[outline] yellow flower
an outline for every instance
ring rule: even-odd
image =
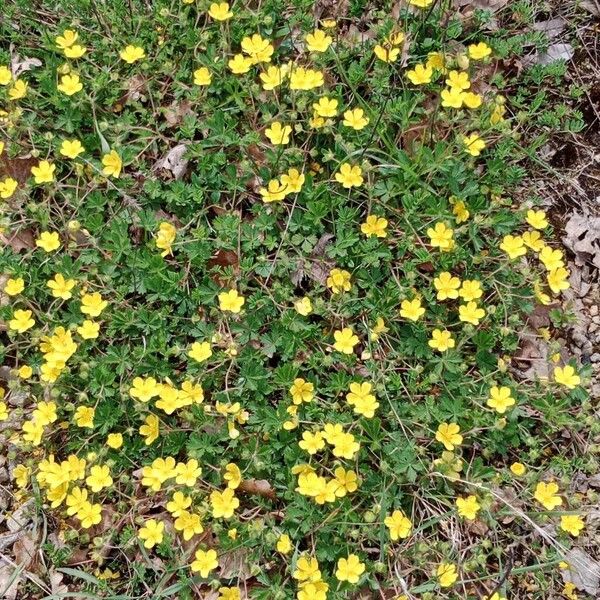
[[[274,47],[270,43],[269,39],[263,39],[260,34],[256,33],[249,37],[248,36],[243,38],[241,44],[242,51],[246,54],[248,54],[253,64],[264,62],[269,62],[274,51]]]
[[[500,414],[504,414],[506,410],[515,404],[515,399],[511,396],[512,392],[510,388],[506,386],[493,386],[490,390],[490,395],[486,403],[489,406],[494,409]]]
[[[352,328],[347,327],[340,330],[334,331],[334,337],[335,341],[334,345],[334,349],[345,354],[352,354],[354,347],[359,343],[359,339],[353,332]]]
[[[248,72],[254,63],[252,59],[245,57],[241,54],[236,54],[233,58],[228,61],[228,66],[232,73],[237,74],[243,74]]]
[[[31,168],[31,172],[34,177],[35,183],[39,184],[52,182],[54,179],[54,174],[56,167],[55,165],[50,163],[46,160],[43,160],[38,163],[38,165]]]
[[[578,515],[562,515],[560,525],[561,529],[565,531],[571,535],[575,537],[579,536],[579,535],[584,528],[585,524],[582,518]]]
[[[18,186],[18,182],[14,179],[7,176],[4,180],[0,180],[0,198],[4,199],[8,199],[13,195],[16,190]]]
[[[43,426],[39,423],[33,420],[24,422],[22,426],[22,431],[24,432],[23,439],[24,441],[29,442],[33,445],[36,446],[40,445],[42,437],[44,430]]]
[[[334,295],[346,291],[350,291],[351,287],[351,275],[348,271],[336,268],[331,270],[326,282],[327,285],[331,290]]]
[[[287,186],[282,183],[277,179],[273,179],[269,181],[267,188],[263,187],[259,189],[259,194],[262,196],[263,202],[267,203],[279,201],[283,200],[286,196],[287,192]]]
[[[526,220],[529,225],[535,229],[541,230],[546,228],[548,225],[548,223],[545,211],[541,210],[528,210],[526,216]]]
[[[52,252],[60,247],[60,240],[59,236],[57,232],[42,232],[39,237],[36,241],[36,246],[41,248],[47,252]]]
[[[174,526],[176,530],[182,532],[184,540],[187,541],[191,539],[194,535],[198,535],[204,531],[199,514],[191,513],[187,511],[181,511],[179,515],[174,522]]]
[[[467,90],[470,86],[469,76],[467,72],[461,71],[461,72],[452,69],[449,73],[447,78],[445,82],[449,88],[455,88],[459,90]]]
[[[103,164],[102,174],[108,177],[118,178],[121,172],[123,164],[120,156],[115,150],[111,150],[108,154],[105,154],[102,158],[102,166]]]
[[[30,366],[26,365],[22,365],[17,371],[18,376],[23,379],[27,380],[27,379],[31,378],[32,374],[33,374],[33,370]]]
[[[510,465],[510,469],[513,474],[517,476],[521,476],[525,474],[526,470],[526,467],[521,463],[519,462],[515,462]]]
[[[570,272],[563,267],[559,267],[559,268],[551,270],[547,275],[547,281],[550,288],[555,294],[559,293],[563,290],[569,289],[570,285],[568,278],[570,276]]]
[[[235,314],[239,313],[241,309],[245,302],[245,298],[238,293],[237,290],[232,289],[218,294],[219,304],[219,308],[223,311],[227,311],[231,312]]]
[[[173,517],[177,517],[187,510],[191,505],[192,501],[191,497],[187,496],[181,492],[179,490],[173,494],[172,499],[167,502],[166,507]]]
[[[400,315],[402,317],[416,322],[425,314],[425,310],[422,306],[420,298],[416,298],[412,300],[403,300],[401,304]]]
[[[323,31],[316,28],[312,33],[307,34],[305,38],[306,44],[307,49],[312,52],[324,52],[328,49],[334,39]]]
[[[427,234],[430,239],[430,243],[432,247],[438,247],[441,249],[451,249],[453,245],[453,230],[445,225],[447,224],[441,222],[436,223],[434,228],[427,228]]]
[[[373,417],[376,409],[379,407],[376,397],[372,392],[373,385],[369,382],[355,383],[357,382],[349,384],[350,392],[346,394],[346,399],[349,404],[354,407],[354,412],[369,418]]]
[[[312,303],[309,297],[304,297],[299,299],[294,302],[294,307],[296,311],[299,315],[305,316],[309,315],[313,310]]]
[[[18,309],[13,312],[12,318],[9,322],[9,326],[10,330],[15,331],[19,333],[23,333],[28,330],[35,325],[35,321],[32,317],[32,310],[27,310]]]
[[[78,34],[75,30],[68,29],[63,32],[63,34],[56,37],[55,41],[59,49],[64,49],[70,47],[76,42],[78,38]]]
[[[53,297],[67,300],[72,297],[71,291],[77,282],[73,279],[65,280],[63,274],[57,273],[52,280],[47,280],[47,285],[50,289]]]
[[[462,97],[463,98],[463,102],[466,107],[470,109],[476,109],[480,107],[483,103],[483,99],[480,94],[478,94],[471,92],[465,92]]]
[[[295,168],[290,168],[286,173],[282,174],[280,178],[281,182],[285,187],[286,195],[290,193],[298,193],[300,192],[305,181],[305,175],[299,171]]]
[[[437,291],[437,300],[456,299],[459,295],[458,291],[461,285],[460,278],[453,276],[448,272],[441,272],[438,277],[434,278],[434,286]]]
[[[455,347],[455,341],[452,337],[451,332],[445,330],[441,330],[436,328],[432,331],[432,335],[430,340],[428,341],[428,345],[432,348],[440,352],[444,352],[450,349]]]
[[[289,390],[294,404],[299,405],[304,402],[306,403],[311,402],[314,397],[314,386],[311,382],[307,382],[301,378],[296,378]]]
[[[83,89],[83,85],[80,81],[79,75],[75,74],[68,74],[61,77],[61,83],[57,85],[57,89],[66,95],[69,96],[73,95],[79,92]]]
[[[93,428],[94,424],[93,421],[95,413],[95,409],[93,407],[79,406],[76,410],[75,415],[75,419],[77,426],[82,427]]]
[[[188,352],[188,356],[194,360],[200,363],[205,361],[212,355],[212,351],[209,342],[194,342]]]
[[[396,61],[400,55],[400,48],[395,47],[389,48],[379,44],[374,47],[374,53],[378,59],[384,62],[388,63],[392,63]]]
[[[468,520],[474,520],[481,507],[475,495],[470,495],[465,498],[457,498],[456,503],[457,508],[459,516],[460,516]]]
[[[364,223],[361,224],[361,232],[368,237],[375,236],[380,238],[384,238],[388,235],[386,230],[388,223],[387,219],[380,217],[376,215],[369,215]]]
[[[485,309],[477,307],[477,303],[473,301],[459,307],[459,321],[470,323],[474,325],[478,325],[480,321],[485,315]]]
[[[412,530],[412,522],[407,518],[403,512],[399,510],[395,510],[391,515],[387,516],[384,520],[384,525],[388,528],[391,540],[394,541],[407,538],[410,534]]]
[[[576,372],[574,368],[570,365],[566,365],[564,368],[560,367],[555,367],[553,374],[555,382],[568,388],[569,389],[573,389],[581,383],[581,378]]]
[[[472,44],[468,46],[468,54],[470,59],[475,60],[480,60],[485,58],[489,56],[492,51],[490,47],[484,42],[480,42],[476,44]]]
[[[277,551],[283,554],[288,554],[292,550],[292,546],[290,538],[287,534],[281,534],[277,541],[276,547]]]
[[[19,277],[20,278],[10,278],[6,281],[3,292],[9,296],[19,295],[23,291],[25,287],[23,278]]]
[[[265,129],[265,135],[270,141],[273,145],[285,145],[289,143],[292,130],[291,126],[287,125],[283,126],[280,122],[276,121],[271,124],[271,126]]]
[[[288,73],[285,68],[273,66],[269,66],[266,72],[262,72],[259,76],[262,82],[262,86],[264,90],[269,91],[274,89],[280,86]]]
[[[413,6],[424,9],[428,7],[432,4],[433,0],[408,0],[408,3]]]
[[[537,484],[534,494],[535,499],[548,510],[553,510],[558,506],[562,506],[562,498],[557,493],[559,489],[558,485],[554,482],[547,483],[541,482]]]
[[[418,64],[413,69],[406,72],[407,78],[415,85],[421,85],[430,83],[433,75],[433,67],[429,64],[426,65]]]
[[[127,63],[131,64],[145,57],[145,52],[143,48],[138,46],[131,45],[127,45],[119,54],[121,59]]]
[[[207,86],[211,84],[212,80],[212,76],[208,68],[204,67],[200,67],[193,72],[194,79],[193,81],[195,85],[202,86]]]
[[[578,595],[576,592],[576,585],[571,582],[566,582],[564,586],[562,594],[569,600],[578,600]]]
[[[99,504],[91,504],[89,501],[82,504],[76,516],[80,521],[82,527],[86,529],[101,522],[101,518],[102,506]]]
[[[95,292],[93,293],[87,293],[82,296],[80,308],[81,312],[95,318],[100,315],[104,309],[108,306],[108,302],[102,299],[100,293]]]
[[[100,325],[97,323],[87,319],[83,321],[82,325],[77,327],[77,331],[83,339],[95,339],[99,336]]]
[[[69,158],[73,159],[77,158],[77,156],[85,151],[85,149],[79,140],[75,139],[71,140],[64,140],[61,145],[60,150],[60,154]]]
[[[32,414],[33,421],[35,421],[43,426],[53,423],[57,420],[56,403],[50,402],[41,401],[37,403],[37,404],[35,409]]]
[[[239,506],[239,499],[235,497],[234,490],[228,488],[221,492],[215,490],[210,495],[210,501],[212,509],[212,515],[215,519],[221,517],[226,519],[232,517],[235,511]]]
[[[362,130],[367,126],[369,122],[369,118],[364,115],[364,111],[360,108],[344,111],[342,124],[355,130]]]
[[[465,147],[465,151],[470,155],[475,157],[480,155],[482,150],[485,149],[486,145],[485,141],[476,133],[466,136],[462,136],[462,142]]]
[[[325,440],[320,432],[311,433],[313,432],[304,431],[302,435],[302,439],[299,443],[299,447],[304,450],[310,455],[314,455],[325,447]]]
[[[311,69],[306,69],[302,67],[297,67],[290,72],[290,90],[308,90],[320,87],[324,84],[324,77],[322,72]]]
[[[335,117],[337,114],[338,100],[330,98],[326,96],[320,98],[317,102],[312,104],[312,108],[314,109],[316,115],[326,118],[329,117]]]
[[[439,442],[443,444],[447,451],[452,451],[457,447],[461,445],[463,441],[463,437],[460,433],[460,428],[458,424],[454,423],[440,423],[436,432],[435,439]]]
[[[349,189],[353,187],[360,187],[363,182],[362,171],[359,165],[351,165],[348,163],[343,163],[340,167],[339,172],[335,174],[335,180],[342,184],[344,188]]]
[[[343,433],[336,437],[334,446],[332,452],[335,457],[340,458],[344,458],[348,460],[353,460],[361,445],[356,441],[352,433]]]
[[[446,108],[461,108],[463,104],[464,100],[464,93],[461,89],[454,87],[442,90],[440,95],[442,100],[442,106]]]
[[[467,302],[474,301],[482,297],[483,292],[481,287],[481,283],[477,280],[464,280],[460,288],[458,293],[463,300]]]
[[[86,47],[78,44],[73,45],[73,46],[63,49],[64,54],[67,58],[76,59],[80,58],[85,55],[87,51]]]
[[[441,71],[443,73],[447,73],[446,64],[446,58],[444,54],[440,52],[428,52],[428,57],[426,65],[432,69]]]
[[[172,245],[176,238],[177,230],[174,225],[168,222],[161,222],[159,225],[159,230],[157,234],[155,243],[158,249],[162,250],[161,254],[162,258],[168,255],[172,255]]]
[[[229,3],[225,2],[219,3],[213,3],[210,5],[208,13],[211,18],[218,21],[224,21],[228,20],[233,17],[233,13],[230,9]]]
[[[91,490],[93,492],[98,492],[105,488],[109,487],[113,484],[113,480],[110,474],[110,468],[106,465],[93,465],[90,470],[90,474],[85,480],[87,485]]]
[[[130,396],[143,402],[147,402],[154,397],[159,395],[161,387],[154,378],[150,377],[145,378],[139,377],[135,377],[132,383],[132,386],[129,390]]]
[[[520,236],[514,236],[509,234],[504,236],[502,243],[500,245],[500,249],[504,251],[508,255],[509,259],[513,259],[517,258],[526,254],[527,250],[524,244],[523,238]]]
[[[360,578],[365,571],[365,564],[361,562],[358,556],[354,554],[350,554],[347,558],[340,558],[338,561],[335,576],[338,581],[347,581],[352,584],[357,584]]]
[[[1,401],[0,402],[0,423],[1,421],[5,421],[9,418],[9,413],[8,408],[5,402]]]
[[[536,252],[540,252],[545,247],[545,243],[541,236],[540,231],[526,231],[521,236],[525,245],[530,248]]]
[[[12,475],[15,482],[17,486],[21,489],[25,488],[29,481],[30,474],[31,472],[29,468],[22,464],[18,464],[13,470]]]
[[[190,567],[193,572],[199,573],[203,577],[207,577],[211,571],[215,569],[218,565],[217,552],[212,549],[205,551],[200,549],[195,552],[195,560],[192,562]]]
[[[0,65],[0,85],[5,86],[9,84],[11,82],[12,78],[12,74],[10,70],[7,66],[3,65]]]
[[[8,95],[11,100],[16,100],[24,98],[27,94],[28,89],[28,85],[24,80],[16,79],[13,84],[8,90]]]
[[[157,521],[154,519],[148,519],[143,526],[138,532],[138,536],[144,543],[144,547],[148,549],[152,548],[157,544],[159,544],[163,541],[165,525],[163,521]]]
[[[310,557],[305,555],[301,555],[296,562],[296,569],[292,574],[293,578],[301,582],[316,582],[321,580],[321,574],[318,562],[316,558]]]
[[[148,446],[154,442],[158,438],[160,431],[160,422],[156,415],[148,415],[142,426],[141,424],[139,429],[140,435],[144,437],[146,446]]]
[[[440,587],[449,587],[453,585],[458,578],[458,573],[455,565],[447,563],[441,563],[437,568],[436,573]]]
[[[107,437],[106,443],[110,448],[115,449],[119,449],[123,444],[123,435],[120,433],[110,433]]]

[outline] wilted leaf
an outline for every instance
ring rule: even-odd
[[[569,568],[561,571],[564,581],[573,583],[579,590],[586,592],[596,599],[600,593],[600,563],[594,559],[582,549],[578,548],[573,548],[564,556],[564,560],[568,563]]]
[[[242,548],[223,553],[219,558],[220,577],[224,579],[235,579],[239,581],[244,581],[251,577],[250,567],[248,563],[248,554],[247,550]]]
[[[21,579],[21,575],[20,570],[10,565],[2,565],[0,568],[0,597],[4,600],[16,600],[17,596],[17,589]]]
[[[189,160],[185,158],[185,153],[187,149],[187,144],[179,144],[174,147],[162,158],[155,162],[153,166],[154,171],[166,170],[171,172],[174,178],[177,180],[181,179],[186,173]]]
[[[275,499],[276,495],[269,482],[265,480],[248,479],[242,481],[238,489],[243,493],[259,495],[271,499]]]
[[[565,235],[562,240],[565,246],[574,253],[576,266],[582,266],[586,263],[590,263],[600,270],[600,217],[585,216],[574,212],[565,226]]]

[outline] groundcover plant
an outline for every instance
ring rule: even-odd
[[[561,434],[585,428],[588,408],[585,368],[558,351],[548,357],[547,378],[525,381],[513,364],[526,319],[538,307],[551,307],[559,316],[570,273],[548,217],[532,197],[518,204],[511,194],[526,172],[511,159],[519,143],[501,64],[512,51],[509,41],[480,27],[491,16],[484,6],[467,20],[447,1],[415,0],[370,8],[368,23],[361,17],[361,3],[208,2],[106,3],[82,0],[30,8],[16,4],[4,23],[0,67],[0,134],[2,386],[0,420],[11,507],[2,520],[21,535],[6,544],[16,558],[2,564],[0,581],[13,598],[237,598],[319,600],[349,598],[510,598],[577,597],[575,539],[584,535],[591,498],[567,492],[574,472],[593,470],[593,458],[562,454]]]

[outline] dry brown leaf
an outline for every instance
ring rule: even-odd
[[[275,499],[276,495],[270,484],[267,480],[247,479],[249,480],[244,480],[240,483],[239,490],[248,494],[257,495],[271,499]]]
[[[30,230],[21,230],[23,231],[9,232],[6,234],[0,234],[0,242],[4,245],[11,247],[16,252],[23,250],[31,249],[35,248],[35,240],[33,234]]]
[[[248,560],[248,551],[242,547],[238,549],[226,552],[219,557],[219,568],[220,577],[224,579],[235,579],[239,581],[245,581],[251,577],[251,572]]]
[[[16,600],[18,587],[21,580],[21,575],[18,569],[8,564],[3,564],[0,568],[0,597],[4,600]]]
[[[182,179],[186,173],[189,161],[190,160],[184,157],[187,149],[187,144],[178,144],[170,150],[166,155],[155,162],[152,168],[155,172],[164,170],[169,171],[176,180]]]
[[[575,254],[575,262],[577,266],[582,266],[586,263],[590,263],[600,270],[600,217],[593,217],[593,216],[574,213],[571,216],[565,226],[565,235],[562,240],[564,245]]]
[[[15,563],[24,569],[29,569],[34,563],[38,549],[37,541],[32,532],[23,532],[14,544],[12,550]]]
[[[564,557],[570,568],[561,570],[564,581],[573,583],[579,590],[586,592],[596,599],[600,593],[600,563],[594,559],[581,548],[572,548]]]

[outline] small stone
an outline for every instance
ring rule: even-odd
[[[599,308],[598,307],[596,304],[592,304],[590,307],[589,312],[591,316],[595,316],[598,315]]]
[[[592,363],[596,363],[600,362],[600,353],[595,352],[597,353],[592,354],[590,358],[590,360]]]

